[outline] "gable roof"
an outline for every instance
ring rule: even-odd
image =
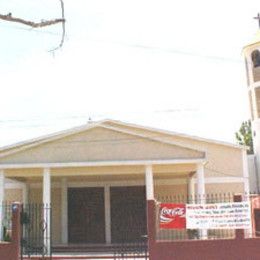
[[[101,121],[90,123],[79,126],[64,130],[49,134],[45,135],[35,138],[30,139],[20,142],[5,146],[1,147],[0,148],[0,155],[1,157],[1,153],[6,151],[18,148],[22,146],[36,144],[50,141],[65,137],[69,135],[71,135],[75,133],[79,133],[88,129],[90,129],[99,125],[108,120],[101,120]]]
[[[244,145],[236,144],[224,141],[217,140],[213,139],[200,137],[198,136],[181,133],[173,131],[171,131],[163,129],[155,128],[147,126],[143,126],[132,123],[128,123],[117,120],[104,120],[104,122],[109,122],[130,127],[138,128],[140,129],[147,130],[159,133],[164,134],[175,136],[183,137],[184,138],[191,139],[203,142],[211,143],[240,149],[248,149],[248,147]]]
[[[75,134],[97,127],[110,127],[105,125],[109,123],[127,127],[131,127],[139,129],[151,131],[159,133],[187,138],[199,141],[217,144],[231,147],[241,149],[247,149],[247,147],[239,145],[208,139],[189,135],[170,131],[160,129],[156,129],[151,127],[142,126],[130,123],[114,120],[105,119],[100,121],[88,123],[81,126],[76,127],[54,133],[25,141],[17,143],[0,148],[0,157],[2,157],[24,150],[37,146],[41,144],[53,141]],[[155,141],[161,142],[162,141],[152,137],[146,136],[141,136],[144,138],[152,139]],[[170,142],[166,142],[169,144],[175,144]],[[189,146],[185,148],[191,149]],[[136,135],[136,132],[131,134]],[[191,148],[194,150],[196,149]]]
[[[63,164],[74,163],[86,163],[136,162],[140,163],[143,162],[152,161],[155,163],[161,162],[165,163],[171,161],[183,161],[188,162],[196,160],[203,161],[207,158],[205,152],[179,145],[174,142],[155,139],[151,137],[136,133],[123,129],[103,125],[99,125],[87,130],[52,141],[39,143],[25,146],[1,154],[0,159],[0,165],[4,166],[17,165],[30,165],[47,164],[51,165],[59,163]]]

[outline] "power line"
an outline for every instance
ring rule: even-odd
[[[60,33],[50,32],[52,31],[41,30],[43,29],[39,30],[34,28],[25,28],[18,26],[14,26],[4,25],[0,23],[0,26],[3,27],[10,29],[15,29],[24,31],[28,32],[32,32],[42,34],[47,34],[55,36],[60,36]]]
[[[151,46],[142,44],[132,43],[127,43],[116,41],[109,41],[93,39],[87,39],[85,40],[109,44],[114,44],[119,45],[124,47],[128,47],[138,49],[158,51],[162,52],[175,54],[188,56],[193,57],[197,57],[211,60],[215,60],[223,62],[242,63],[242,60],[228,57],[212,55],[208,55],[199,53],[200,52],[189,51],[178,49],[161,47],[155,46]],[[4,27],[21,30],[28,31],[26,32],[30,31],[38,33],[47,34],[56,36],[60,36],[60,34],[48,31],[41,30],[41,31],[30,29],[28,29],[16,26],[4,26]]]
[[[228,57],[221,56],[207,55],[201,54],[197,52],[191,51],[186,51],[178,49],[167,48],[154,46],[151,46],[139,44],[131,44],[119,42],[110,42],[112,43],[119,44],[124,46],[128,46],[133,48],[137,48],[141,49],[150,50],[163,51],[161,52],[173,53],[181,55],[191,56],[203,58],[207,59],[216,60],[220,61],[227,62],[241,63],[243,61],[239,59],[235,59]]]
[[[12,126],[12,127],[16,125],[14,125],[15,123],[18,127],[22,127],[23,126],[19,123],[30,123],[30,125],[24,125],[28,127],[31,126],[44,126],[49,124],[47,122],[61,120],[70,120],[70,119],[74,120],[81,119],[85,119],[87,120],[90,116],[99,118],[110,117],[110,115],[115,113],[99,114],[94,115],[90,113],[85,115],[79,116],[75,115],[67,116],[59,116],[46,118],[42,118],[20,119],[10,119],[0,120],[0,125],[2,125],[6,124]],[[175,109],[157,110],[153,111],[149,111],[145,112],[137,111],[127,112],[132,114],[133,115],[135,113],[140,115],[141,113],[146,114],[146,113],[153,114],[160,114],[181,113],[185,112],[189,113],[192,113],[198,111],[198,109],[187,109],[177,108]],[[46,123],[47,124],[31,124],[31,122],[37,122],[40,121],[46,121]]]

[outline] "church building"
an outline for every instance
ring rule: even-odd
[[[112,120],[97,121],[82,126],[8,146],[0,149],[0,201],[20,201],[24,203],[43,203],[52,207],[52,213],[44,214],[44,220],[48,228],[52,228],[52,246],[66,246],[72,244],[96,244],[111,245],[124,242],[133,242],[138,241],[147,234],[146,201],[156,199],[162,196],[179,196],[195,195],[204,196],[208,194],[238,193],[249,192],[247,154],[247,147],[229,143],[197,137],[179,133]],[[254,73],[250,77],[251,82],[260,77],[257,54],[248,56],[255,59]],[[0,223],[4,213],[0,207]],[[46,247],[50,247],[50,241],[45,239]],[[259,118],[256,112],[254,118]],[[251,46],[254,51],[256,46]]]

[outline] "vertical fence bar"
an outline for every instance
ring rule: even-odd
[[[3,225],[4,209],[4,189],[5,179],[4,170],[0,169],[0,206],[1,204],[0,209],[0,241],[3,240]]]
[[[235,233],[236,239],[243,239],[244,237],[244,230],[242,229],[236,229]],[[242,202],[242,195],[234,195],[234,202]]]

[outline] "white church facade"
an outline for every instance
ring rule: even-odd
[[[52,212],[53,245],[84,243],[111,244],[121,242],[126,231],[117,228],[120,226],[133,226],[129,235],[131,239],[138,238],[146,232],[145,204],[146,200],[157,199],[161,196],[181,196],[232,193],[242,193],[249,192],[247,156],[247,148],[243,146],[212,140],[111,120],[106,120],[92,123],[62,132],[6,147],[0,150],[0,201],[19,201],[23,202],[52,204]],[[134,219],[142,224],[143,229],[136,230],[131,223]],[[143,204],[142,211],[138,211],[133,207]],[[45,222],[50,222],[50,217],[46,216]]]

